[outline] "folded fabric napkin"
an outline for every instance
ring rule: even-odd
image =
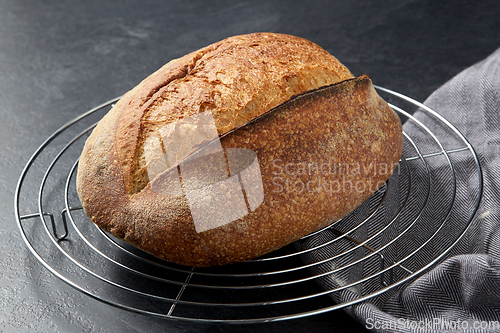
[[[380,289],[380,285],[398,281],[398,276],[423,268],[422,263],[431,262],[457,239],[466,228],[466,233],[447,255],[414,279],[367,300],[347,307],[346,311],[370,331],[381,332],[500,332],[500,48],[486,59],[463,71],[432,94],[424,104],[443,116],[463,134],[474,148],[482,169],[483,179],[477,176],[477,163],[469,151],[461,151],[463,144],[442,122],[421,110],[414,112],[415,120],[404,123],[404,131],[408,134],[404,156],[433,154],[440,146],[416,123],[420,122],[439,136],[439,140],[446,150],[457,152],[429,157],[408,162],[406,167],[397,171],[411,173],[411,181],[402,182],[406,177],[391,177],[389,184],[393,190],[386,192],[384,213],[374,215],[375,222],[357,227],[359,220],[355,214],[339,224],[340,229],[355,230],[342,240],[303,255],[307,263],[322,261],[326,263],[312,267],[313,274],[321,275],[318,281],[327,291],[344,285],[351,286],[330,296],[339,304],[351,301]],[[393,262],[413,253],[416,249],[421,249],[411,259],[380,276],[379,280],[358,284],[350,283],[380,269],[381,264],[386,266]],[[311,249],[337,238],[339,233],[324,231],[297,244],[302,249]],[[360,242],[369,238],[376,249],[394,240],[382,255],[373,255],[362,262],[349,266],[368,254],[367,245]],[[357,210],[365,217],[373,212],[381,194],[376,195]],[[470,214],[476,207],[473,202],[477,196],[483,180],[481,204],[475,217]],[[343,246],[356,248],[346,256],[341,255]],[[387,220],[396,216],[399,223],[387,224]],[[335,260],[324,260],[336,252]],[[405,197],[404,192],[409,189],[413,195]],[[413,225],[405,225],[405,221],[418,221]],[[404,239],[396,237],[405,229]],[[431,238],[439,230],[432,241],[427,244],[425,240]],[[375,232],[388,225],[382,234]],[[414,242],[416,247],[408,246],[408,241]],[[349,269],[335,270],[347,265]],[[430,177],[426,167],[432,170]],[[400,206],[408,208],[401,212]],[[447,221],[440,230],[442,221]]]

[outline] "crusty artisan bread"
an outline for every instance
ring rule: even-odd
[[[99,123],[86,142],[78,165],[77,190],[86,214],[101,228],[139,248],[162,259],[185,265],[206,266],[234,263],[254,258],[282,247],[345,216],[370,196],[389,178],[400,158],[403,140],[401,122],[395,113],[376,93],[368,76],[356,78],[339,61],[312,42],[293,36],[268,33],[258,33],[228,38],[168,63],[123,96]],[[215,165],[224,163],[222,176]],[[212,168],[218,172],[205,176]]]

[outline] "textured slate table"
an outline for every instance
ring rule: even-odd
[[[500,46],[500,3],[492,2],[410,0],[374,2],[369,0],[355,1],[200,1],[74,1],[70,2],[23,0],[3,0],[0,4],[0,191],[0,332],[242,332],[259,330],[263,332],[345,332],[362,331],[363,327],[339,311],[313,317],[278,323],[247,326],[226,326],[187,324],[156,319],[123,311],[94,300],[76,291],[52,275],[31,255],[20,237],[13,213],[14,190],[23,166],[36,148],[55,130],[84,111],[123,93],[169,60],[231,35],[260,31],[283,32],[307,38],[319,44],[336,56],[356,75],[370,74],[375,84],[395,90],[421,101],[442,84],[463,69],[484,58]]]

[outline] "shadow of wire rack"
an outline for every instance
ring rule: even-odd
[[[444,259],[456,244],[460,242],[476,217],[482,194],[482,171],[474,149],[462,134],[445,119],[424,105],[396,92],[377,86],[378,91],[404,121],[404,147],[399,166],[385,185],[350,215],[328,227],[267,256],[236,265],[210,268],[184,267],[159,260],[118,240],[99,229],[85,216],[74,188],[78,159],[86,139],[95,125],[119,98],[112,100],[84,113],[52,134],[31,157],[20,176],[15,197],[15,213],[22,237],[32,254],[55,276],[86,295],[115,307],[151,316],[182,321],[221,323],[257,323],[299,318],[344,308],[363,301],[380,303]]]

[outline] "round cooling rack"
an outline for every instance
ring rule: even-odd
[[[181,266],[159,260],[115,238],[96,227],[84,213],[76,193],[75,182],[78,159],[86,139],[96,124],[118,99],[112,100],[84,113],[55,132],[37,149],[26,165],[19,179],[15,197],[15,214],[22,237],[32,254],[56,277],[92,298],[122,309],[166,319],[218,323],[255,323],[293,319],[344,308],[360,302],[383,302],[400,288],[409,283],[444,259],[463,237],[476,216],[483,192],[482,171],[474,149],[462,134],[444,118],[426,106],[403,95],[381,87],[376,87],[379,93],[400,116],[404,124],[404,147],[399,166],[382,188],[347,217],[280,250],[264,257],[233,265],[209,268],[197,268]]]

